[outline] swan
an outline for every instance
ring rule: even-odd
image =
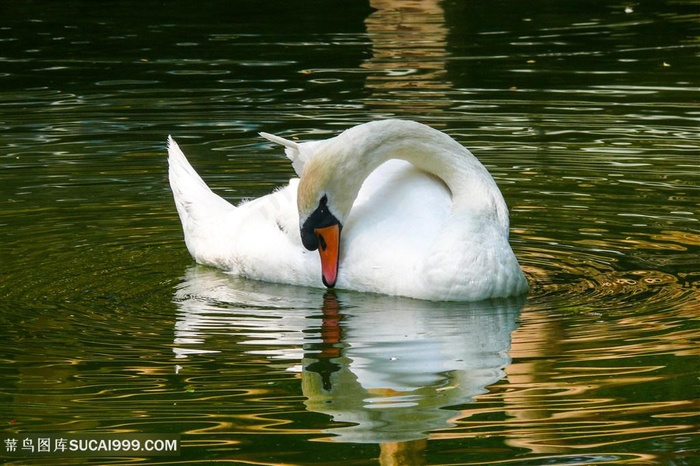
[[[168,136],[169,179],[188,250],[195,261],[250,279],[314,287],[330,287],[437,301],[475,301],[527,294],[527,281],[509,243],[509,218],[506,203],[492,176],[471,152],[446,134],[416,121],[390,119],[357,125],[327,140],[296,142],[265,133],[259,135],[284,147],[298,177],[271,194],[234,206],[211,191],[186,158],[173,138]]]

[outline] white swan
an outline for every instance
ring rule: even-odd
[[[191,166],[173,139],[169,137],[169,178],[188,249],[195,260],[252,279],[308,286],[326,286],[430,300],[472,301],[525,294],[529,286],[508,241],[509,222],[506,204],[495,182],[482,164],[466,149],[446,134],[419,123],[401,120],[385,120],[358,125],[328,140],[299,143],[263,133],[263,137],[285,146],[287,155],[300,178],[291,179],[288,185],[270,194],[235,207],[211,191]],[[308,252],[316,249],[320,251],[319,255]]]

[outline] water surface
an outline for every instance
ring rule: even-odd
[[[693,464],[699,454],[697,397],[700,260],[700,106],[700,5],[697,1],[623,2],[374,2],[367,3],[253,1],[161,4],[29,1],[4,7],[0,31],[0,272],[0,433],[55,432],[99,433],[132,432],[181,434],[182,451],[179,457],[95,458],[94,463],[227,461],[251,464],[392,464]],[[166,178],[165,139],[171,133],[212,188],[232,202],[262,195],[285,183],[294,173],[280,150],[257,136],[259,130],[302,139],[326,138],[351,125],[385,117],[413,118],[445,131],[474,152],[494,175],[511,209],[511,242],[533,287],[528,300],[449,305],[339,291],[289,287],[246,281],[193,264],[187,253]],[[29,456],[9,463],[52,462]]]

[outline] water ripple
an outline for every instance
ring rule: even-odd
[[[184,453],[170,464],[235,458],[241,462],[307,464],[314,458],[440,464],[630,464],[689,463],[697,452],[695,396],[699,300],[698,164],[697,7],[689,1],[610,5],[596,10],[571,1],[528,11],[462,2],[373,3],[374,11],[347,4],[341,15],[317,2],[278,4],[275,16],[251,2],[214,2],[148,12],[119,3],[83,9],[80,23],[60,3],[20,3],[3,13],[0,106],[0,231],[3,246],[0,315],[0,395],[6,432],[181,432]],[[301,139],[327,138],[354,124],[385,117],[414,118],[443,130],[474,151],[494,176],[511,208],[511,242],[533,286],[527,304],[451,307],[340,292],[335,303],[321,291],[252,283],[191,265],[167,183],[164,140],[174,133],[212,188],[232,201],[262,195],[285,183],[293,173],[281,151],[256,136],[261,130]]]

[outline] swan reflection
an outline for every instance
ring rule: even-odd
[[[174,299],[179,308],[175,331],[174,353],[184,362],[195,355],[205,355],[222,351],[214,343],[224,335],[246,354],[257,359],[262,355],[271,360],[285,361],[286,369],[300,372],[305,405],[308,410],[329,415],[335,421],[325,431],[331,441],[390,444],[427,438],[427,432],[451,426],[451,419],[460,417],[459,405],[471,402],[474,396],[485,392],[505,375],[504,369],[510,362],[510,341],[523,300],[515,300],[481,303],[438,303],[349,292],[327,293],[322,290],[269,284],[238,279],[212,269],[192,267],[176,291]]]

